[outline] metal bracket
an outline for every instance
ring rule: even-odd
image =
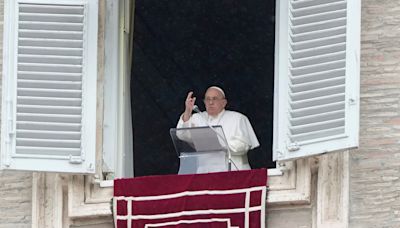
[[[292,152],[300,150],[300,145],[296,142],[292,142],[294,143],[291,143],[288,145],[287,146],[288,151]]]
[[[81,157],[79,156],[74,156],[70,155],[69,158],[69,162],[72,164],[82,164],[83,161]]]
[[[16,134],[15,125],[14,127],[13,113],[12,108],[13,110],[13,104],[12,100],[7,100],[7,105],[8,105],[7,109],[8,111],[7,122],[8,128],[8,132],[7,132],[10,138],[14,136]]]

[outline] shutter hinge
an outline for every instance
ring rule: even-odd
[[[7,151],[4,156],[3,160],[3,164],[5,168],[9,168],[11,165],[11,159],[10,155],[12,150],[13,142],[16,132],[14,124],[13,115],[13,103],[11,99],[7,99],[6,102],[6,107],[5,107],[8,113],[7,114],[6,120],[7,124],[6,135],[8,135],[9,136],[5,138],[6,150]]]
[[[8,100],[7,102],[8,108],[7,106],[8,112],[9,113],[7,119],[8,117],[8,133],[10,138],[14,136],[15,134],[15,128],[13,118],[13,105],[12,100]]]
[[[83,161],[81,157],[79,156],[74,156],[70,155],[69,158],[69,162],[72,164],[82,164]]]
[[[14,136],[16,132],[14,126],[14,121],[11,119],[9,119],[8,122],[8,129],[9,127],[8,132],[10,138]]]
[[[3,163],[6,168],[9,168],[11,165],[10,156],[9,158],[8,154],[4,160],[4,163]]]
[[[296,142],[292,142],[294,143],[291,143],[288,145],[287,146],[288,151],[292,152],[300,150],[300,147],[298,143]]]
[[[10,155],[13,148],[12,148],[15,137],[15,130],[13,116],[13,103],[11,99],[6,99],[6,106],[5,108],[7,112],[7,115],[5,120],[7,129],[5,130],[6,132],[5,142],[6,146],[5,152],[2,156],[3,162],[2,162],[5,168],[9,168],[11,165],[11,155]]]
[[[8,160],[4,162],[4,166],[7,168],[9,168],[11,165],[10,161]]]
[[[91,172],[94,171],[94,167],[92,163],[90,163],[87,167],[87,171]]]
[[[349,105],[355,105],[356,103],[356,99],[354,98],[350,98],[348,101]]]

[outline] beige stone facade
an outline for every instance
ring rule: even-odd
[[[361,80],[360,149],[315,157],[290,164],[283,177],[271,177],[272,186],[267,211],[267,227],[292,228],[326,228],[337,227],[366,228],[373,227],[392,228],[400,227],[400,62],[400,0],[362,0],[361,48]],[[112,192],[112,188],[100,188],[95,180],[88,176],[32,173],[28,172],[0,171],[0,227],[113,227],[109,202]],[[105,1],[100,0],[99,37],[99,83],[102,84],[104,53],[102,33],[104,27]],[[3,18],[3,1],[0,0],[0,18]],[[101,103],[98,108],[101,114],[102,108]],[[101,99],[101,89],[99,93]]]
[[[350,227],[360,228],[369,227],[400,227],[400,155],[399,151],[400,121],[399,103],[400,99],[400,57],[400,2],[388,0],[381,1],[373,0],[363,0],[362,5],[361,51],[361,91],[360,146],[359,150],[352,151],[350,155]]]

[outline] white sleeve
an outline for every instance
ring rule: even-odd
[[[192,141],[191,138],[190,132],[185,130],[179,130],[181,131],[176,131],[176,135],[179,139],[190,143]],[[179,119],[176,127],[177,129],[180,128],[187,128],[191,126],[192,117],[190,117],[188,121],[184,122],[182,118],[183,116],[183,114],[182,114]]]
[[[240,155],[247,153],[248,150],[253,149],[259,146],[259,142],[251,125],[250,122],[246,116],[242,115],[239,119],[239,121],[235,128],[235,132],[234,134],[228,141],[229,146],[233,154]]]
[[[229,148],[231,152],[235,155],[242,155],[247,153],[250,148],[250,147],[246,141],[245,142],[244,138],[238,136],[234,136],[228,140]]]
[[[192,116],[190,117],[188,121],[184,122],[182,118],[183,116],[183,114],[182,114],[179,119],[177,124],[176,128],[187,128],[191,126],[192,118]]]

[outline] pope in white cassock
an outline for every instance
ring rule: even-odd
[[[192,97],[193,92],[188,93],[185,103],[185,110],[178,121],[177,128],[180,128],[221,125],[225,134],[231,152],[232,164],[232,170],[238,169],[241,170],[251,169],[248,161],[247,154],[248,151],[259,146],[259,142],[251,125],[247,117],[239,112],[225,110],[227,103],[224,91],[220,88],[216,86],[212,86],[207,89],[204,99],[206,110],[205,112],[192,114],[196,99],[196,97]]]

